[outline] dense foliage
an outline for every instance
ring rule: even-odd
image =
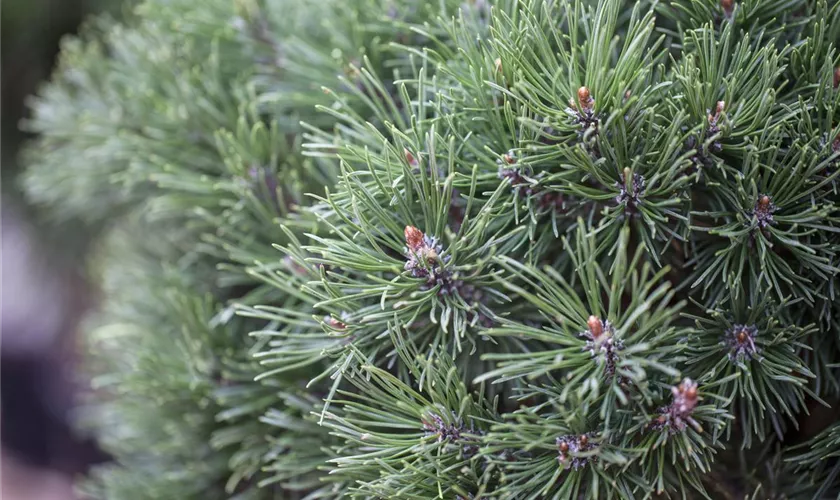
[[[27,192],[56,222],[81,221],[102,232],[100,266],[107,303],[88,336],[96,387],[85,417],[118,460],[83,483],[87,493],[98,498],[659,498],[833,498],[840,494],[840,290],[840,2],[822,0],[601,0],[439,0],[146,0],[124,24],[93,23],[82,38],[67,41],[55,80],[36,98],[30,128],[41,136],[28,152]]]

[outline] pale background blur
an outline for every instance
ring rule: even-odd
[[[2,68],[2,106],[0,110],[2,120],[0,187],[0,259],[2,263],[2,282],[0,286],[0,333],[2,337],[0,367],[0,436],[2,440],[2,490],[0,496],[5,500],[69,500],[73,498],[72,479],[84,473],[90,465],[107,459],[92,441],[74,431],[72,426],[73,408],[79,388],[85,387],[77,369],[77,329],[84,312],[96,303],[82,265],[87,242],[82,231],[72,227],[48,228],[41,222],[36,211],[24,203],[15,178],[20,170],[19,154],[21,146],[30,138],[17,127],[26,113],[25,100],[49,77],[61,37],[76,32],[83,20],[92,12],[108,11],[119,17],[124,11],[124,0],[3,0],[0,12],[0,64]]]

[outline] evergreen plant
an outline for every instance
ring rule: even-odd
[[[106,499],[321,498],[446,499],[698,498],[753,499],[840,498],[840,53],[840,2],[821,0],[145,0],[125,22],[95,20],[76,38],[66,40],[55,77],[33,101],[28,129],[40,134],[26,154],[25,190],[55,224],[83,223],[103,244],[92,262],[103,284],[105,303],[86,335],[94,386],[83,420],[117,459],[81,483],[87,496]]]

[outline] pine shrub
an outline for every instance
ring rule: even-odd
[[[82,224],[103,244],[92,260],[107,298],[86,336],[94,387],[82,419],[117,459],[80,483],[85,495],[106,499],[264,498],[509,499],[552,498],[838,498],[840,491],[840,208],[840,4],[835,0],[233,0],[145,0],[126,21],[93,20],[79,38],[66,40],[54,78],[33,101],[29,129],[40,135],[26,153],[25,190],[54,224]]]

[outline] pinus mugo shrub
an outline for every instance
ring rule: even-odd
[[[33,118],[24,125],[41,136],[28,150],[24,188],[53,222],[83,224],[103,243],[92,261],[108,298],[86,334],[94,388],[81,422],[95,431],[116,460],[79,484],[86,495],[106,499],[322,498],[445,499],[615,498],[834,499],[840,492],[840,233],[840,4],[835,0],[498,0],[145,0],[124,23],[94,20],[79,39],[67,40],[54,78],[33,101]]]

